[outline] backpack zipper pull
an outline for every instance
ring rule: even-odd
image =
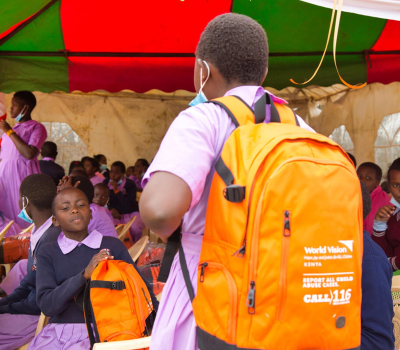
[[[284,216],[285,214],[284,225],[284,235],[285,237],[289,237],[291,235],[290,218],[290,213],[289,211],[285,211]]]
[[[203,263],[200,265],[201,267],[200,281],[202,284],[204,280],[205,268],[206,266],[207,268],[208,264],[206,261],[205,263]]]
[[[237,251],[232,254],[232,256],[237,256],[239,258],[243,258],[244,255],[246,250],[246,241],[244,241],[243,246],[238,249]]]
[[[250,314],[254,314],[255,312],[255,283],[256,282],[252,281],[250,283],[250,288],[248,294],[246,305],[248,308],[248,313]]]

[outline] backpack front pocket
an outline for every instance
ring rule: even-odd
[[[211,325],[207,323],[207,329],[212,331],[209,333],[232,344],[236,342],[237,297],[237,286],[231,274],[222,264],[211,262],[201,262],[198,267],[198,274],[197,295],[193,302],[193,308],[198,327],[203,328],[202,320],[211,319],[217,320],[218,323]]]

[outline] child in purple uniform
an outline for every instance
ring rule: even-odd
[[[36,267],[35,260],[36,254],[41,245],[56,240],[60,232],[60,229],[52,225],[51,216],[51,205],[56,193],[56,187],[52,178],[43,174],[33,174],[24,179],[21,185],[20,192],[20,202],[24,201],[28,203],[25,208],[22,208],[27,218],[31,218],[35,225],[32,232],[28,256],[27,264],[25,264],[25,277],[14,291],[6,297],[0,300],[0,348],[4,350],[8,349],[12,350],[30,342],[34,336],[39,316],[41,311],[36,302]]]
[[[88,199],[83,192],[76,188],[66,188],[55,197],[52,208],[53,212],[53,225],[61,227],[62,232],[57,241],[47,244],[40,248],[37,254],[37,301],[43,313],[50,318],[49,324],[38,334],[30,344],[28,349],[61,349],[65,350],[72,349],[86,349],[90,348],[83,312],[77,306],[74,299],[82,291],[98,263],[108,259],[122,260],[135,266],[124,244],[114,237],[106,237],[97,231],[88,232],[88,225],[91,218],[91,212]],[[150,286],[150,292],[155,309],[159,306]]]
[[[89,178],[93,185],[94,186],[99,183],[102,183],[104,180],[104,176],[99,173],[100,169],[100,164],[95,158],[85,157],[82,159],[82,163]]]
[[[18,205],[19,191],[20,186],[25,177],[31,174],[41,173],[37,158],[40,150],[47,137],[47,133],[45,127],[31,118],[31,113],[36,105],[36,98],[30,91],[20,91],[14,94],[10,114],[12,119],[15,119],[17,123],[13,128],[4,120],[0,120],[0,128],[4,133],[2,137],[0,160],[0,188],[4,188],[4,191],[0,191],[0,210],[10,219],[14,221],[23,228],[27,228],[29,224],[17,216],[21,212]]]
[[[184,111],[174,120],[167,133],[154,160],[150,166],[142,182],[146,186],[140,199],[140,210],[144,223],[165,241],[182,224],[182,243],[192,284],[195,291],[197,284],[197,269],[204,231],[206,211],[210,187],[215,170],[215,164],[221,153],[225,141],[235,128],[234,124],[224,110],[217,105],[202,102],[223,96],[234,95],[241,97],[250,107],[254,108],[255,103],[266,91],[261,86],[267,74],[268,58],[268,45],[265,31],[257,22],[246,16],[230,13],[217,17],[209,23],[202,34],[197,47],[194,71],[194,82],[198,96],[190,103],[193,107]],[[192,350],[197,349],[196,325],[194,320],[192,308],[177,255],[176,255],[166,284],[163,291],[159,310],[152,335],[151,350]],[[273,101],[281,104],[287,102],[270,94]],[[270,112],[268,108],[264,122],[270,122]],[[298,117],[301,127],[310,128]]]

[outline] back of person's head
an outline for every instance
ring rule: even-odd
[[[88,177],[86,176],[81,176],[77,175],[79,176],[73,176],[72,179],[72,185],[74,186],[78,181],[80,182],[77,188],[83,192],[84,192],[90,204],[91,203],[92,203],[94,195],[94,187],[92,183]]]
[[[387,174],[387,178],[390,188],[390,173],[393,171],[400,171],[400,158],[397,158],[390,166]]]
[[[348,152],[346,152],[348,156],[349,156],[353,163],[355,168],[357,168],[357,164],[356,159],[354,155]]]
[[[120,172],[124,173],[126,172],[126,168],[124,163],[120,161],[117,161],[111,164],[112,167],[116,167],[119,168]]]
[[[40,211],[43,211],[47,209],[51,209],[52,201],[56,195],[57,189],[55,185],[54,181],[50,176],[43,174],[33,174],[26,177],[21,184],[20,188],[20,192],[21,196],[27,197],[30,203]]]
[[[70,163],[69,172],[70,175],[75,168],[79,168],[83,170],[84,172],[84,168],[81,162],[79,161],[73,161]]]
[[[43,157],[49,157],[55,159],[58,153],[57,152],[57,147],[56,143],[50,141],[46,141],[43,145],[41,149],[41,153]]]
[[[363,208],[363,219],[365,220],[371,211],[372,203],[370,192],[367,186],[364,182],[360,181],[361,185],[362,194]]]
[[[251,18],[247,16],[233,13],[228,13],[216,17],[210,21],[201,35],[196,51],[196,57],[213,64],[228,83],[235,82],[246,84],[250,83],[258,85],[262,84],[268,68],[268,56],[269,50],[267,36],[261,25]]]
[[[21,104],[26,105],[28,105],[31,111],[35,108],[36,104],[37,103],[36,98],[32,92],[28,91],[19,91],[15,93],[13,97],[21,102]]]

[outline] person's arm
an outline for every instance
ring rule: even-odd
[[[388,257],[393,257],[394,255],[393,249],[387,240],[386,234],[388,230],[388,226],[387,223],[394,211],[394,207],[390,205],[391,206],[385,206],[380,208],[376,213],[373,225],[373,230],[372,237],[373,241],[379,245]]]
[[[22,299],[17,302],[11,302],[6,305],[0,306],[0,314],[8,313],[11,314],[19,314],[36,315],[40,315],[41,311],[37,304],[36,299],[36,294],[33,290],[26,298]]]
[[[385,258],[371,255],[363,259],[362,286],[362,302],[361,317],[362,321],[361,328],[361,350],[379,349],[382,350],[393,350],[394,346],[393,325],[392,320],[393,316],[393,305],[391,293],[391,285],[392,273],[389,265]]]
[[[26,143],[14,132],[12,132],[9,136],[10,138],[13,142],[19,153],[23,156],[28,159],[33,159],[37,154],[38,153],[38,149],[34,146]],[[0,122],[0,130],[1,130],[5,133],[9,132],[9,131],[13,129],[11,127],[6,121],[2,120]]]
[[[10,303],[18,302],[26,298],[27,298],[31,291],[31,287],[30,289],[28,282],[27,284],[27,276],[25,276],[22,280],[17,288],[15,288],[13,292],[9,295],[5,297],[0,300],[0,306],[4,306]],[[0,308],[0,313],[4,313],[1,310]]]
[[[192,193],[188,184],[179,177],[171,173],[165,172],[155,172],[147,184],[140,199],[140,210],[141,218],[149,229],[160,237],[164,242],[172,234],[181,223],[183,217],[190,207],[192,199]]]
[[[52,258],[41,248],[37,255],[37,303],[44,314],[50,318],[59,314],[67,308],[68,304],[81,290],[85,286],[87,281],[83,275],[83,271],[65,281],[61,285],[57,285]]]

